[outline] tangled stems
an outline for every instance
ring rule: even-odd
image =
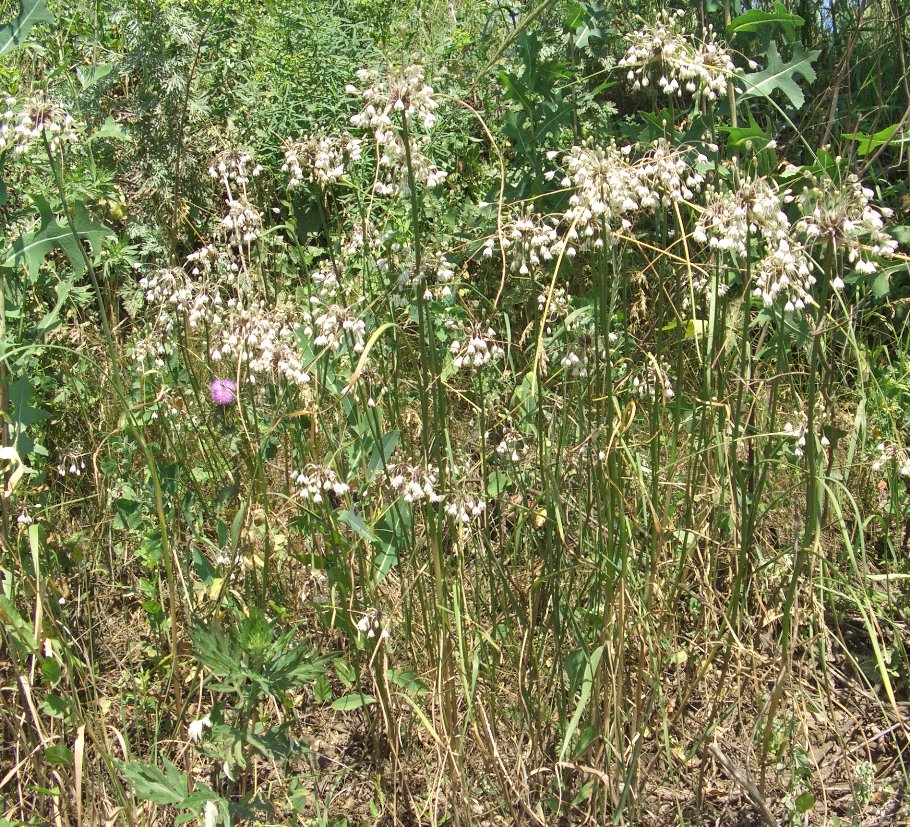
[[[163,560],[165,565],[168,594],[168,606],[170,630],[170,650],[171,666],[169,680],[174,692],[175,707],[182,715],[182,692],[177,653],[177,600],[175,562],[171,555],[161,484],[156,461],[140,425],[133,415],[120,374],[118,357],[111,326],[99,280],[91,258],[86,251],[75,225],[75,218],[67,200],[61,171],[46,135],[42,132],[42,137],[68,227],[85,265],[95,294],[105,342],[111,366],[111,376],[114,392],[146,461],[152,485]]]

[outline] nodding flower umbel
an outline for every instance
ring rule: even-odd
[[[280,169],[288,174],[288,189],[295,189],[303,186],[305,182],[315,183],[324,188],[331,186],[345,175],[345,161],[358,161],[362,153],[362,141],[345,133],[338,135],[325,135],[319,134],[306,136],[298,141],[286,140],[285,145],[285,162]]]
[[[681,26],[684,10],[678,9],[674,11],[663,10],[656,21],[629,35],[630,46],[618,66],[629,69],[627,77],[636,91],[649,86],[655,75],[659,76],[654,82],[664,94],[681,97],[686,92],[712,102],[726,93],[729,79],[738,72],[726,47],[717,40],[713,27],[703,28],[701,40],[694,42]]]
[[[350,83],[345,87],[347,92],[359,96],[365,104],[363,110],[351,118],[352,126],[373,131],[378,150],[381,175],[374,187],[376,193],[382,195],[409,194],[411,177],[415,182],[431,189],[442,183],[448,174],[434,165],[423,151],[428,142],[428,135],[419,134],[419,130],[429,131],[436,123],[435,111],[438,105],[433,88],[425,83],[422,67],[412,65],[392,70],[384,77],[374,70],[360,69],[356,75],[362,88]]]
[[[16,155],[26,154],[35,146],[40,145],[42,137],[46,139],[52,152],[65,145],[77,141],[76,122],[64,109],[62,105],[49,99],[37,97],[27,100],[21,109],[17,109],[16,99],[10,96],[5,99],[5,108],[0,118],[0,150],[11,147]]]

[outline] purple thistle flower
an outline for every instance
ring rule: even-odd
[[[233,380],[224,378],[214,379],[210,384],[212,402],[217,405],[227,406],[233,403],[236,399],[236,393],[237,385]]]

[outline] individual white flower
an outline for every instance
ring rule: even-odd
[[[198,742],[203,738],[205,728],[211,728],[212,724],[209,715],[203,716],[203,718],[191,721],[188,725],[188,736],[191,741]]]
[[[217,827],[220,818],[217,805],[211,800],[205,801],[203,816],[203,827]]]

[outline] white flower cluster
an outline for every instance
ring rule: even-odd
[[[563,159],[566,174],[562,181],[564,187],[576,189],[569,201],[570,206],[563,219],[569,225],[565,237],[550,248],[555,255],[564,250],[566,255],[572,257],[578,251],[614,243],[612,236],[619,229],[628,230],[633,225],[625,215],[645,206],[657,204],[657,197],[645,183],[626,159],[632,147],[618,148],[612,143],[604,149],[588,141],[587,145],[573,147]],[[548,153],[548,159],[556,154]]]
[[[63,457],[61,459],[57,466],[57,471],[60,476],[65,476],[70,475],[77,476],[81,476],[86,469],[86,465],[83,452],[79,448],[75,448]]]
[[[404,463],[399,463],[390,466],[387,470],[386,478],[392,490],[401,494],[405,502],[410,503],[425,501],[429,503],[440,503],[444,497],[435,491],[438,484],[438,470],[432,467],[424,468]]]
[[[792,249],[788,241],[782,240],[776,248],[758,262],[755,273],[755,286],[752,294],[761,298],[765,306],[769,307],[779,299],[783,298],[785,312],[797,312],[817,303],[809,291],[817,281],[810,268],[810,259],[800,248]]]
[[[16,155],[24,155],[43,138],[47,140],[51,151],[55,152],[59,148],[67,144],[75,143],[77,139],[75,120],[63,108],[60,104],[49,100],[36,98],[27,101],[21,109],[16,109],[16,99],[10,96],[5,99],[6,107],[0,119],[0,150],[11,148]]]
[[[649,86],[655,76],[657,85],[664,94],[682,96],[683,91],[713,101],[726,92],[728,79],[736,73],[736,68],[728,51],[717,39],[712,27],[703,30],[702,42],[692,44],[681,25],[684,10],[678,9],[674,11],[663,10],[655,22],[630,35],[630,46],[618,66],[629,69],[627,76],[636,91]]]
[[[450,350],[453,356],[453,365],[456,371],[465,368],[479,368],[495,359],[501,359],[504,355],[504,351],[495,341],[496,333],[492,328],[488,328],[485,332],[479,324],[474,326],[466,342],[453,341],[450,346]]]
[[[660,201],[665,205],[681,201],[691,201],[696,192],[700,191],[705,179],[690,162],[685,151],[672,146],[662,137],[654,142],[651,149],[645,154],[638,166],[638,174],[647,184],[639,189],[638,194],[643,207],[651,206],[651,193],[660,193]],[[707,158],[700,154],[696,159],[702,163],[707,162]]]
[[[523,276],[538,270],[544,262],[550,261],[553,257],[553,249],[560,239],[553,221],[545,219],[538,220],[532,209],[503,225],[501,234],[487,238],[483,248],[483,256],[491,258],[498,241],[505,254],[510,271]]]
[[[527,449],[522,436],[516,429],[509,429],[504,432],[500,441],[495,448],[496,454],[514,463],[520,462],[527,453]]]
[[[744,257],[748,254],[747,243],[750,237],[754,239],[762,238],[770,248],[774,248],[789,235],[790,223],[782,207],[790,197],[788,190],[778,195],[765,179],[744,178],[736,191],[718,191],[711,187],[706,190],[706,205],[693,231],[693,238],[696,242],[708,244],[711,248],[720,252],[731,252]]]
[[[197,328],[200,323],[209,324],[218,324],[220,320],[219,314],[222,307],[222,298],[216,286],[191,279],[181,267],[156,271],[140,279],[139,284],[145,291],[144,296],[147,306],[158,308],[154,326],[160,334],[167,336],[185,317],[190,328]]]
[[[284,378],[296,385],[302,386],[310,383],[310,375],[305,369],[300,357],[297,340],[297,331],[300,327],[294,308],[287,306],[267,307],[264,301],[253,302],[247,307],[240,307],[229,299],[230,315],[223,326],[210,352],[212,362],[226,361],[245,365],[248,371],[248,381],[253,384],[273,376]]]
[[[251,179],[260,175],[263,169],[261,165],[255,163],[251,154],[247,152],[234,150],[228,150],[218,155],[208,171],[210,177],[221,182],[226,189],[230,192],[234,186],[239,186],[246,193],[246,186],[250,183]]]
[[[288,174],[288,189],[300,188],[306,182],[315,183],[324,188],[331,186],[343,177],[345,170],[345,160],[358,161],[362,153],[362,141],[347,134],[337,135],[322,135],[318,134],[305,137],[293,143],[289,138],[285,143],[285,161],[280,170]]]
[[[341,288],[336,268],[330,262],[323,262],[311,272],[310,277],[316,294],[310,298],[311,304],[315,301],[324,302],[332,301],[338,298]]]
[[[354,353],[363,352],[366,327],[364,321],[337,304],[322,305],[316,297],[311,297],[311,303],[314,307],[312,323],[303,328],[306,335],[315,335],[314,344],[320,348],[327,348],[334,352],[339,351],[343,345],[348,344]]]
[[[321,503],[324,498],[324,494],[328,492],[340,497],[351,491],[349,485],[341,481],[334,470],[322,465],[310,464],[302,471],[296,472],[293,476],[294,481],[298,487],[298,496],[303,499],[310,500],[315,503]]]
[[[550,300],[548,313],[550,318],[559,319],[566,318],[571,308],[571,298],[566,291],[564,287],[555,287],[549,295]],[[547,303],[548,293],[544,292],[537,295],[538,311],[543,312]],[[571,330],[571,325],[566,327]]]
[[[196,277],[201,276],[214,277],[218,279],[225,278],[235,275],[239,270],[237,263],[213,244],[208,244],[187,255],[186,266],[192,276]]]
[[[379,165],[383,177],[375,183],[375,192],[381,195],[409,194],[408,160],[415,181],[431,189],[442,183],[448,174],[436,167],[423,151],[429,140],[427,134],[419,134],[419,128],[431,130],[436,121],[435,111],[438,106],[433,89],[425,82],[422,67],[412,65],[391,71],[387,77],[382,77],[374,70],[362,69],[357,72],[357,78],[363,88],[350,84],[346,86],[346,91],[363,99],[365,107],[350,119],[353,126],[373,131],[379,153]]]
[[[250,244],[261,236],[263,225],[262,217],[258,209],[244,198],[240,199],[227,198],[228,213],[221,219],[220,226],[221,233],[228,244],[234,247],[239,247]]]
[[[887,208],[875,208],[868,202],[873,196],[872,190],[863,187],[855,175],[850,174],[840,186],[830,179],[824,179],[805,189],[801,195],[804,217],[797,223],[810,244],[832,242],[836,248],[847,251],[849,261],[860,274],[874,274],[879,268],[874,258],[892,256],[898,243],[883,230],[883,219],[891,217],[892,211]],[[835,288],[843,286],[834,281]]]
[[[875,472],[881,471],[883,467],[892,460],[900,461],[899,473],[901,477],[910,478],[910,455],[903,449],[896,445],[892,444],[879,443],[876,448],[878,456],[872,467]]]
[[[560,361],[560,364],[564,369],[568,377],[582,379],[588,376],[587,356],[583,353],[580,354],[574,350],[569,350]]]
[[[375,609],[369,609],[356,624],[358,631],[369,639],[377,637],[380,642],[389,638],[390,632],[380,612]]]
[[[434,251],[426,251],[423,255],[419,272],[414,272],[413,261],[401,263],[402,268],[397,281],[398,294],[392,299],[400,306],[407,306],[408,299],[404,292],[409,289],[417,290],[422,288],[422,296],[426,300],[449,297],[452,292],[451,287],[456,273],[455,266],[443,255]]]
[[[784,426],[784,434],[794,442],[794,453],[799,459],[804,456],[808,426],[808,421],[805,415],[801,415],[795,425],[793,422],[787,421]]]
[[[675,392],[668,374],[668,368],[664,366],[658,367],[653,361],[653,356],[652,360],[644,374],[633,378],[633,387],[640,396],[655,400],[659,394],[661,399],[665,402],[675,398]]]
[[[467,524],[474,520],[479,520],[485,512],[486,508],[486,503],[481,499],[466,495],[460,495],[455,497],[451,497],[444,507],[445,513],[452,517],[458,523],[463,524]]]

